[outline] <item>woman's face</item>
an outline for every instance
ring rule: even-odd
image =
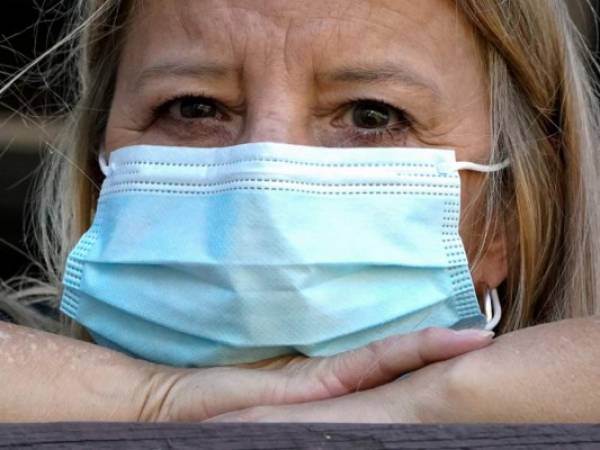
[[[127,145],[144,144],[208,147],[263,141],[334,147],[357,146],[395,146],[455,148],[458,160],[487,163],[489,156],[489,110],[485,74],[474,35],[451,0],[165,0],[144,3],[134,14],[123,52],[104,146],[110,151]],[[479,292],[498,285],[506,276],[504,240],[497,236],[472,274]],[[463,211],[476,201],[482,175],[463,172]],[[481,239],[465,213],[460,229],[467,249],[476,249]]]

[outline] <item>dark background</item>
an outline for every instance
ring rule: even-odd
[[[50,61],[46,61],[31,70],[7,92],[0,95],[0,280],[5,280],[26,271],[30,263],[29,251],[24,238],[26,234],[26,212],[32,209],[31,198],[42,155],[48,150],[44,143],[56,134],[61,115],[69,108],[60,99],[65,97],[63,90],[63,81],[48,71]],[[19,71],[55,44],[65,30],[73,1],[61,0],[0,0],[0,86],[4,86]],[[59,51],[55,58],[60,62],[62,57]]]
[[[56,134],[60,121],[55,119],[69,107],[60,100],[64,97],[62,79],[46,72],[47,64],[43,64],[33,69],[24,79],[17,83],[5,94],[0,94],[0,281],[24,272],[29,264],[24,236],[31,234],[25,232],[25,212],[31,205],[32,183],[38,171],[41,156],[46,149],[43,143]],[[17,72],[57,41],[66,24],[65,19],[70,10],[71,1],[59,0],[3,0],[0,4],[0,86],[4,85]],[[597,21],[586,2],[596,8],[600,0],[564,0],[572,10],[574,18],[588,38],[592,47],[597,48]]]

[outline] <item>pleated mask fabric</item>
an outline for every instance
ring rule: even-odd
[[[483,328],[486,322],[478,303],[458,227],[460,215],[460,179],[454,151],[422,148],[321,148],[272,143],[255,143],[223,148],[201,148],[137,146],[115,150],[102,165],[105,175],[93,223],[67,259],[61,310],[86,328],[98,343],[141,358],[174,366],[198,367],[246,363],[287,354],[326,356],[349,350],[392,335],[412,332],[426,327]]]

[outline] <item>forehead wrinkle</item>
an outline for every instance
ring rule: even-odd
[[[197,25],[193,19],[193,14],[190,14],[190,7],[189,0],[178,0],[183,2],[184,7],[174,8],[177,11],[175,11],[178,28],[183,31],[188,40],[192,42],[199,39],[202,40],[204,37],[203,29]]]
[[[144,68],[141,72],[135,79],[131,86],[133,91],[139,91],[150,82],[154,80],[167,77],[188,78],[222,79],[240,72],[237,67],[213,62],[200,63],[178,62],[163,62]]]

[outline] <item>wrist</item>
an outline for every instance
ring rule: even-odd
[[[146,364],[139,370],[137,386],[133,390],[135,421],[146,422],[161,422],[180,421],[176,410],[178,409],[174,404],[174,399],[178,396],[177,392],[183,383],[181,381],[189,371],[187,370],[152,364]]]
[[[2,369],[2,385],[0,389],[0,421],[24,422],[55,421],[134,421],[143,418],[144,407],[154,398],[153,393],[157,391],[153,382],[161,371],[159,367],[89,343],[12,325],[0,324],[0,333],[7,337],[2,341],[2,350],[5,357]]]
[[[152,420],[151,409],[158,401],[159,387],[159,380],[163,373],[159,366],[99,347],[95,347],[88,361],[84,361],[73,367],[76,373],[64,377],[79,380],[75,385],[71,385],[78,394],[70,396],[70,408],[72,419],[66,420],[85,420],[123,422],[146,421]]]
[[[482,420],[478,415],[481,410],[482,394],[477,389],[479,382],[475,379],[481,375],[482,368],[476,351],[468,354],[430,365],[414,373],[407,381],[406,392],[410,393],[412,413],[418,423],[464,423]]]

